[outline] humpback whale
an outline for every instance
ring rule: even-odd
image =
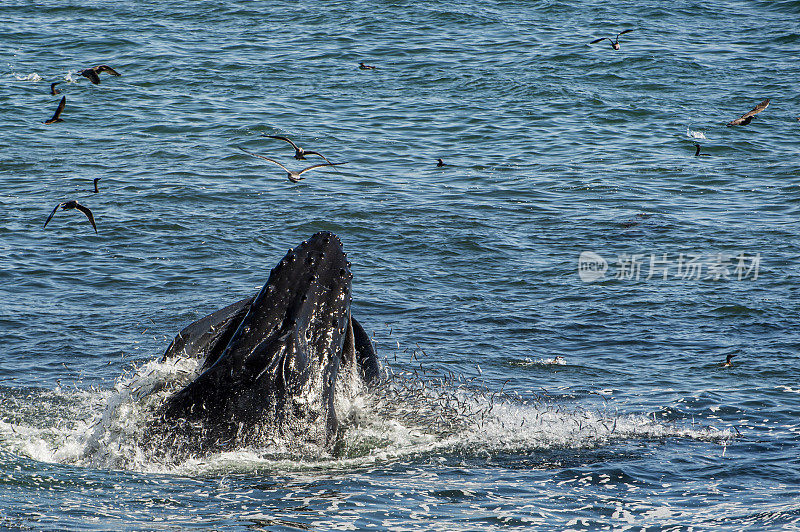
[[[339,425],[334,406],[334,394],[340,372],[348,371],[365,385],[373,384],[379,377],[378,359],[367,333],[350,312],[352,273],[340,239],[331,232],[319,232],[287,253],[271,272],[265,285],[255,296],[238,301],[187,326],[177,335],[164,354],[163,361],[176,357],[194,357],[203,361],[199,373],[189,384],[169,395],[156,412],[147,437],[152,440],[169,441],[194,453],[221,450],[258,441],[272,435],[312,443],[329,449],[335,444]]]

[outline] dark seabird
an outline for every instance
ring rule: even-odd
[[[693,144],[696,148],[695,156],[710,156],[709,154],[705,153],[700,153],[701,147],[698,143]]]
[[[619,36],[634,30],[632,29],[628,29],[624,30],[616,35],[616,39],[612,41],[610,38],[606,37],[595,39],[588,44],[594,44],[602,41],[608,39],[611,45],[614,50],[620,50],[619,40]]]
[[[440,157],[438,160],[437,158],[437,167],[442,167],[446,165]]]
[[[305,150],[297,145],[291,140],[284,136],[268,135],[264,135],[267,137],[282,140],[287,142],[295,149],[295,153],[294,158],[300,160],[304,160],[306,155],[316,155],[322,158],[327,162],[330,163],[328,159],[319,153],[315,151],[311,151]]]
[[[121,75],[112,68],[106,65],[99,65],[94,67],[80,71],[79,74],[87,78],[94,84],[99,84],[100,82],[99,74],[102,72],[107,72],[114,76],[119,76]]]
[[[99,178],[94,178],[93,182],[94,188],[93,192],[96,193],[98,193],[99,192],[98,187],[98,182],[101,178],[97,177]]]
[[[751,110],[743,115],[739,118],[732,121],[727,124],[728,127],[738,125],[745,125],[749,124],[756,115],[768,107],[770,100],[769,98],[763,101],[757,105]]]
[[[624,228],[629,228],[634,227],[640,224],[640,220],[645,220],[651,218],[653,215],[653,213],[636,213],[634,217],[638,220],[627,220],[619,224]]]
[[[48,217],[44,225],[45,228],[58,209],[67,210],[76,209],[84,213],[87,217],[91,223],[96,233],[97,233],[97,229],[93,215],[91,211],[86,206],[80,205],[77,201],[73,200],[72,201],[64,202],[56,206]]]
[[[50,124],[63,121],[60,117],[65,107],[66,102],[66,98],[67,97],[63,96],[52,118],[44,122],[44,124]]]
[[[367,65],[363,62],[362,61],[359,65],[359,68],[362,70],[372,70],[376,69],[376,67],[371,65]]]
[[[734,354],[729,354],[726,356],[726,360],[724,364],[721,365],[724,367],[730,367],[732,366],[732,362],[731,359],[735,356],[737,356]]]
[[[296,183],[302,179],[301,174],[312,169],[320,167],[341,165],[347,163],[324,163],[313,165],[299,171],[291,171],[279,162],[267,157],[250,152],[239,146],[239,149],[248,154],[271,162],[281,167],[287,172],[287,176],[289,180]]]
[[[52,95],[56,95],[60,93],[61,92],[60,90],[55,88],[56,85],[60,83],[61,82],[55,82],[50,84],[50,94]]]

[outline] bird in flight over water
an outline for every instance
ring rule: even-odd
[[[80,204],[77,201],[73,200],[72,201],[64,202],[57,205],[50,214],[45,222],[44,227],[46,227],[50,220],[51,220],[58,209],[67,210],[76,209],[80,211],[86,215],[93,227],[97,234],[97,229],[93,215],[90,209]]]
[[[294,158],[300,160],[304,160],[306,155],[316,155],[322,158],[327,162],[330,163],[328,159],[321,154],[315,151],[305,150],[299,146],[295,144],[292,140],[284,136],[270,135],[266,135],[266,137],[275,139],[282,140],[289,143],[295,150]]]
[[[619,36],[626,33],[633,31],[633,29],[628,29],[622,31],[616,35],[616,39],[612,40],[607,37],[603,37],[593,40],[588,44],[594,44],[602,41],[608,39],[611,45],[614,50],[620,50],[619,40]]]
[[[341,165],[347,163],[324,163],[313,165],[299,171],[294,171],[290,170],[277,161],[270,158],[247,151],[243,148],[239,147],[239,149],[248,154],[271,162],[281,167],[287,172],[287,176],[289,180],[296,183],[302,179],[301,174],[313,169],[321,167]]]
[[[114,76],[120,76],[120,74],[112,68],[106,65],[99,65],[94,67],[86,69],[80,71],[79,74],[87,78],[94,84],[99,84],[100,82],[99,74],[103,72],[107,72]]]
[[[751,110],[746,113],[740,117],[728,123],[727,126],[729,127],[737,125],[745,125],[749,124],[756,115],[768,107],[770,100],[769,98],[763,101],[757,105]]]
[[[63,121],[60,117],[65,107],[66,102],[66,98],[67,97],[63,96],[53,116],[48,120],[44,122],[45,125]]]

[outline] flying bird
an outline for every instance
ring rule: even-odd
[[[281,167],[287,172],[287,176],[289,180],[296,183],[302,179],[301,174],[313,169],[320,167],[341,165],[347,163],[324,163],[313,165],[299,171],[294,171],[290,170],[280,163],[270,158],[247,151],[243,148],[239,147],[239,149],[248,154],[271,162]]]
[[[103,72],[107,72],[114,76],[120,76],[120,74],[112,68],[106,65],[99,65],[97,66],[80,71],[79,74],[87,78],[94,84],[99,84],[100,82],[99,74]]]
[[[50,84],[50,94],[52,95],[56,95],[60,93],[61,92],[60,90],[55,88],[55,86],[59,84],[61,82],[55,82]]]
[[[376,69],[376,67],[371,65],[367,65],[363,62],[362,61],[359,65],[359,68],[362,70],[372,70]]]
[[[63,121],[60,117],[65,107],[66,102],[66,98],[67,97],[63,96],[53,116],[48,120],[44,122],[45,125]]]
[[[70,201],[61,203],[56,206],[48,217],[44,225],[44,228],[53,217],[57,210],[60,208],[63,210],[67,210],[76,209],[80,211],[85,214],[91,223],[96,233],[97,233],[97,229],[93,215],[90,209],[80,204],[77,201],[74,200]]]
[[[609,37],[603,37],[593,40],[588,44],[594,44],[602,41],[608,39],[611,45],[614,50],[620,50],[619,40],[619,36],[634,30],[632,29],[628,29],[620,32],[616,35],[616,39],[612,41]]]
[[[745,125],[749,124],[756,115],[768,107],[770,100],[769,98],[763,101],[757,105],[751,110],[743,115],[741,117],[730,122],[726,125],[729,127],[737,125]]]
[[[306,155],[316,155],[322,158],[327,162],[332,164],[328,159],[321,154],[315,151],[304,150],[304,149],[297,145],[291,140],[284,136],[268,135],[264,135],[267,137],[282,140],[289,143],[295,150],[294,158],[300,160],[304,160]]]

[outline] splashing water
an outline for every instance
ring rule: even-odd
[[[380,383],[371,390],[364,389],[353,368],[343,368],[337,381],[336,409],[342,425],[342,434],[333,451],[269,435],[256,444],[203,456],[174,456],[167,452],[154,452],[151,446],[143,444],[141,434],[167,396],[190,381],[200,367],[196,359],[173,359],[165,362],[151,361],[121,376],[111,390],[53,390],[10,406],[21,414],[10,422],[0,422],[0,433],[11,451],[41,461],[96,468],[184,474],[271,468],[288,469],[366,464],[426,453],[457,453],[478,454],[502,452],[527,453],[537,450],[560,449],[591,449],[621,440],[673,437],[720,441],[734,437],[727,432],[660,424],[646,416],[587,411],[577,406],[570,408],[537,397],[528,400],[476,386],[472,380],[445,378],[431,379],[405,373],[396,374],[386,371]],[[24,412],[28,410],[40,412],[33,422]]]
[[[707,138],[703,132],[701,131],[697,131],[691,130],[687,125],[686,133],[689,138],[707,140]]]
[[[37,82],[43,79],[38,73],[34,72],[26,75],[22,75],[15,72],[11,74],[19,81],[30,81]]]
[[[552,358],[543,358],[533,359],[527,356],[524,360],[516,361],[512,362],[512,365],[527,367],[528,366],[563,366],[567,364],[566,359],[562,356],[558,355]]]

